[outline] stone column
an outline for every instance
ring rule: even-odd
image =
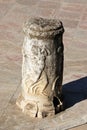
[[[23,112],[30,115],[32,117],[40,117],[40,118],[53,115],[55,114],[55,110],[60,104],[61,106],[61,102],[59,98],[59,94],[61,93],[62,84],[63,72],[63,48],[62,35],[64,31],[62,23],[58,20],[55,20],[51,19],[51,20],[40,18],[34,18],[30,19],[25,23],[23,28],[25,35],[22,52],[23,54],[22,74],[22,90],[21,94],[17,100],[16,104],[21,108]]]

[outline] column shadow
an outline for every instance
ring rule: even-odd
[[[87,99],[87,77],[83,77],[83,78],[73,81],[69,83],[63,85],[62,93],[63,95],[64,109],[66,109],[83,100]]]

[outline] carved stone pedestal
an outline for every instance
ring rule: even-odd
[[[22,110],[24,112],[30,116],[33,117],[38,117],[40,118],[53,115],[55,114],[55,110],[58,110],[60,106],[62,104],[60,100],[59,96],[61,92],[62,85],[63,69],[63,50],[62,35],[64,31],[62,23],[58,20],[51,20],[40,18],[33,18],[35,19],[30,19],[25,23],[23,28],[25,35],[23,46],[23,50],[22,51],[23,55],[22,74],[22,91],[16,103]]]

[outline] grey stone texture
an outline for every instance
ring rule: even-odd
[[[0,120],[0,130],[21,130],[19,129],[24,130],[66,130],[74,127],[80,125],[87,123],[87,100],[82,101],[79,103],[78,103],[72,107],[58,114],[55,114],[57,115],[51,117],[47,117],[43,119],[35,118],[31,118],[27,115],[22,113],[15,104],[15,100],[17,100],[13,97],[11,101],[9,103],[8,107],[6,111],[4,111],[3,116]]]
[[[30,116],[33,117],[43,118],[43,117],[55,115],[55,111],[59,110],[59,107],[61,107],[62,103],[59,97],[60,93],[61,94],[63,74],[63,48],[63,40],[62,40],[64,29],[62,24],[63,23],[58,20],[52,19],[48,19],[37,17],[39,18],[32,18],[30,19],[25,23],[23,28],[25,35],[22,51],[23,55],[22,72],[22,92],[18,99],[16,103],[22,110],[24,112]],[[57,100],[55,104],[54,106],[55,99],[56,100]]]
[[[87,98],[87,0],[0,0],[0,130],[36,130],[40,129],[44,130],[48,129],[49,130],[58,130],[60,126],[65,128],[65,129],[72,130],[87,130],[87,123],[86,117],[87,113],[87,100],[83,100]],[[21,69],[22,59],[21,50],[23,42],[24,36],[23,32],[22,31],[22,24],[30,17],[38,16],[46,18],[52,18],[59,19],[63,22],[65,30],[63,39],[64,43],[64,66],[63,87],[63,91],[65,98],[64,102],[66,102],[66,107],[70,107],[70,108],[63,112],[52,117],[53,118],[38,119],[34,118],[36,119],[31,118],[23,113],[21,111],[16,105],[16,100],[21,90]],[[69,113],[71,109],[72,110],[72,114],[67,118],[65,113],[69,111]],[[59,116],[63,114],[63,118],[66,117],[63,122],[59,118]],[[76,114],[78,111],[78,115]]]

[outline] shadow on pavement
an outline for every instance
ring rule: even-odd
[[[63,93],[64,108],[65,109],[66,109],[83,100],[87,99],[87,77],[83,77],[83,78],[73,81],[69,83],[63,85],[62,93]]]

